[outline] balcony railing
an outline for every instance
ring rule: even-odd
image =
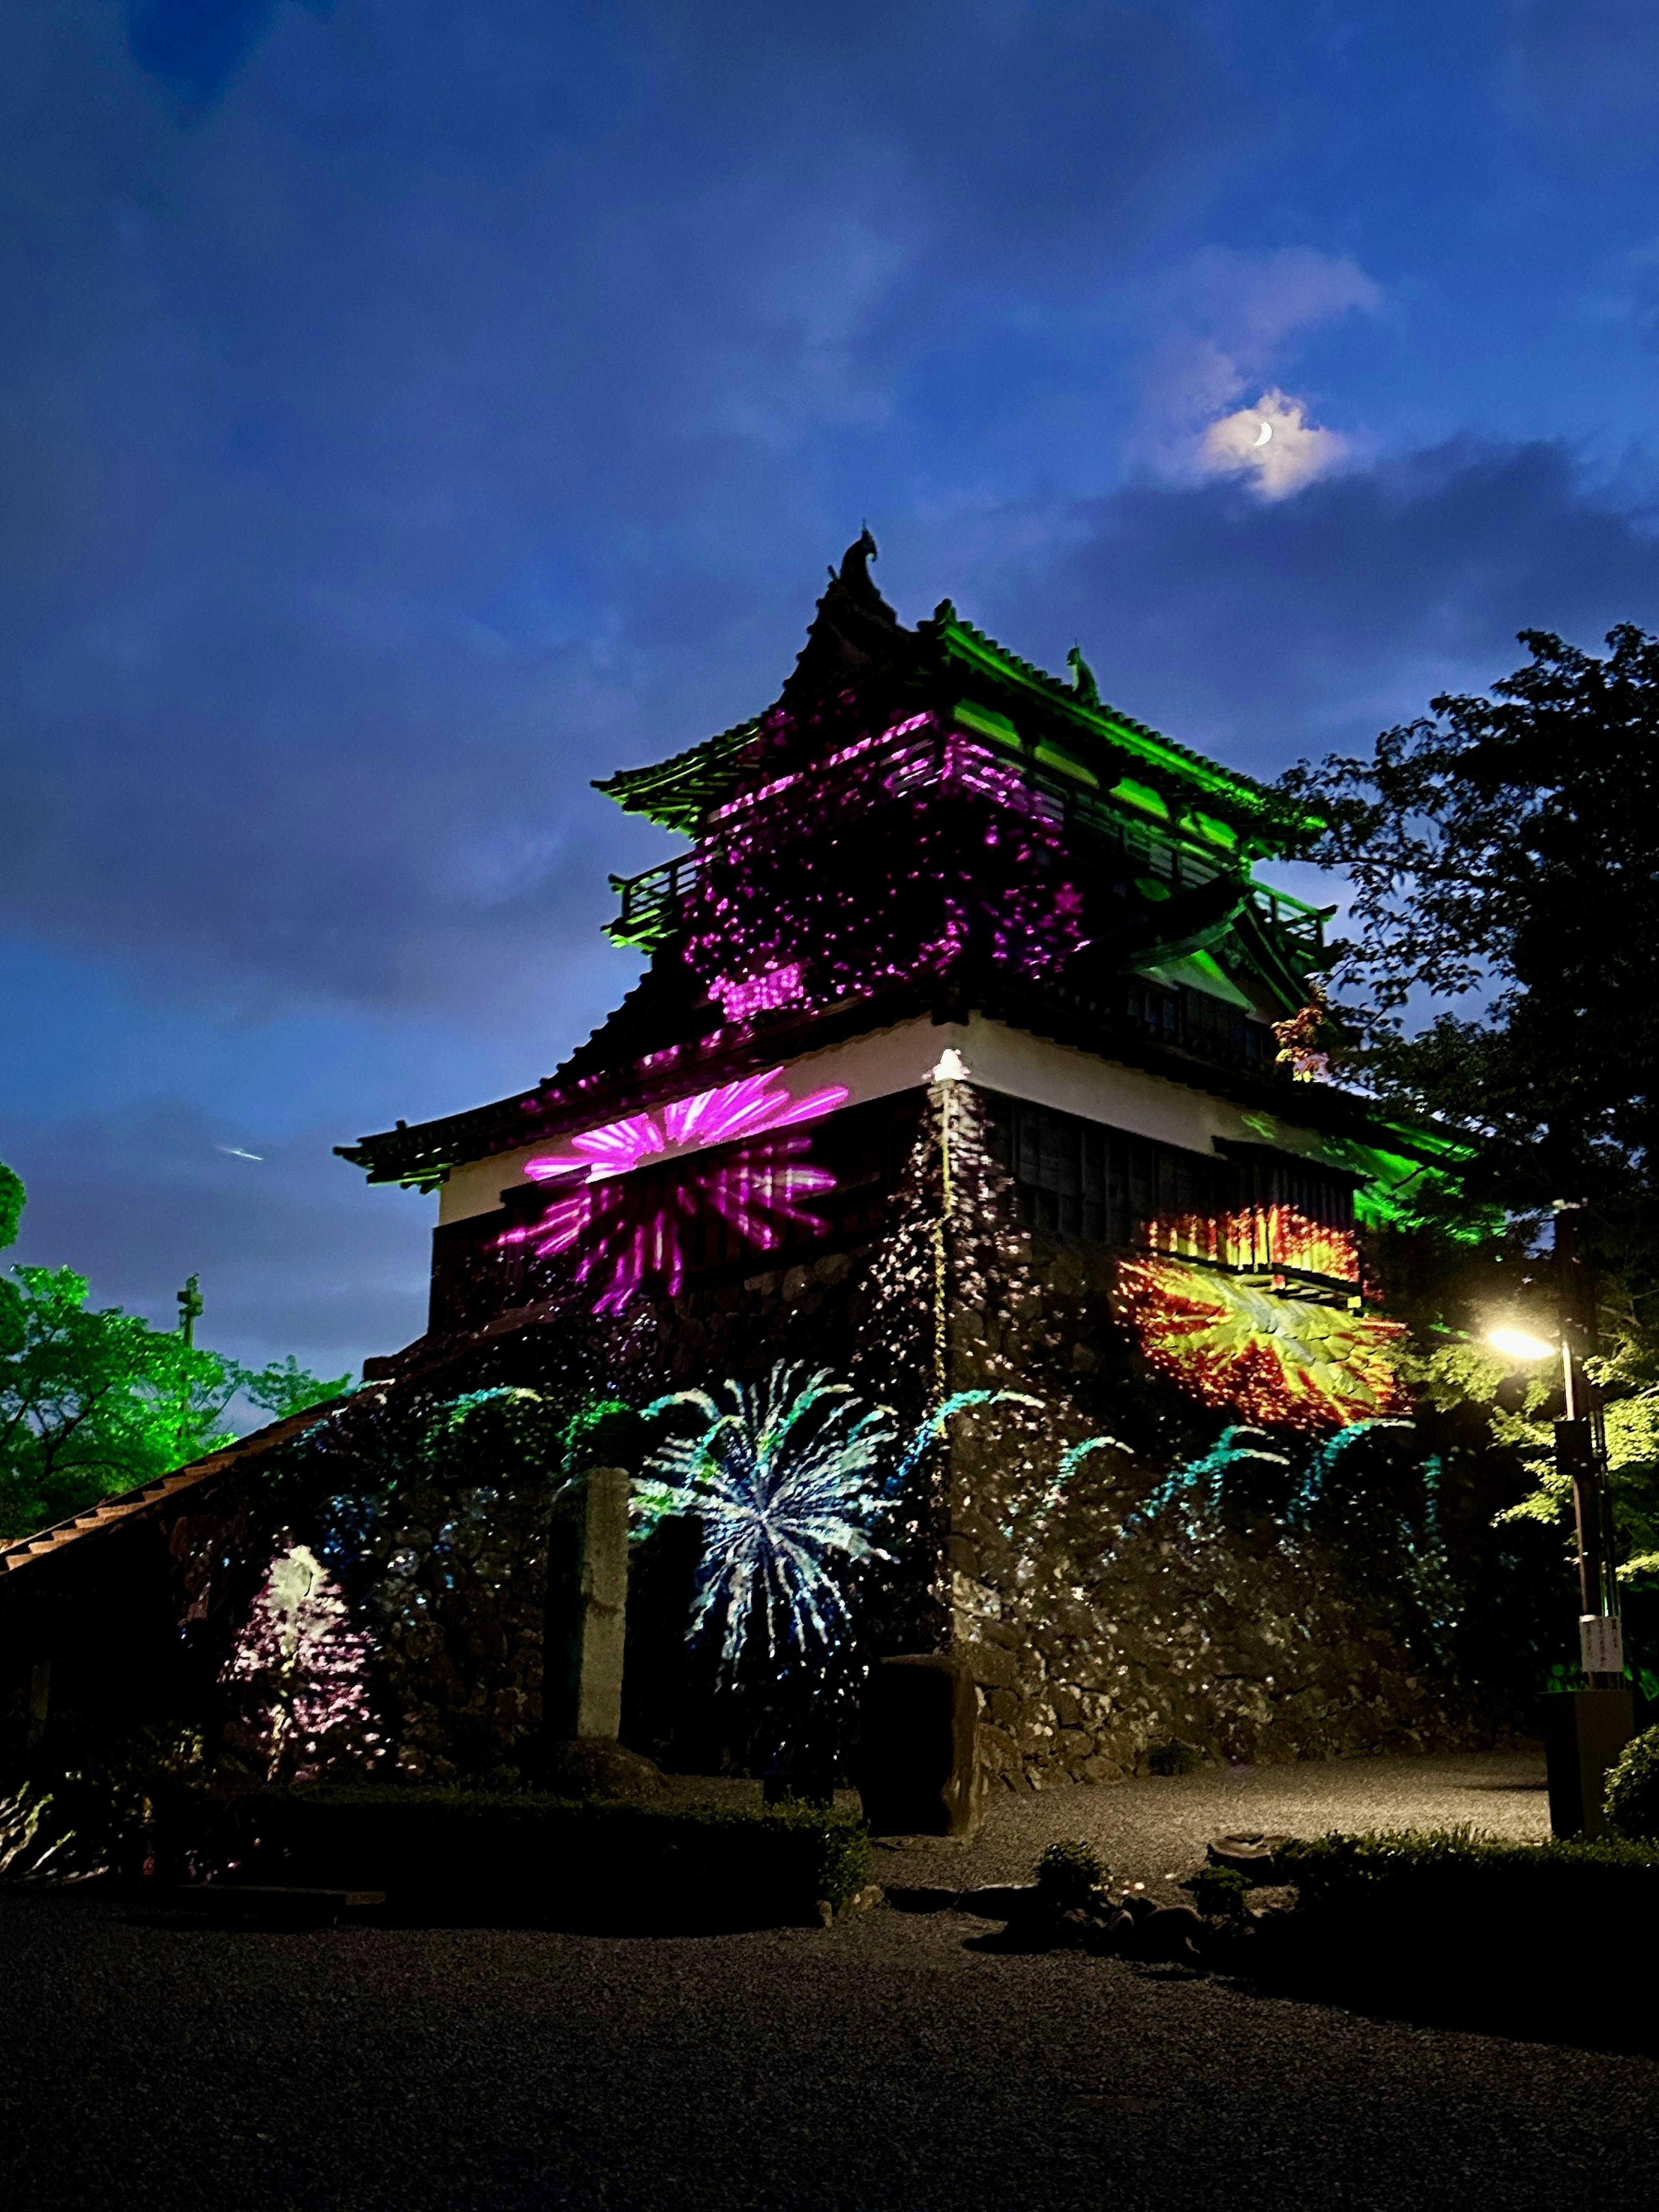
[[[1216,855],[1179,844],[1115,813],[1097,798],[1021,763],[1015,773],[1038,811],[1069,836],[1081,833],[1079,842],[1100,839],[1120,849],[1127,873],[1157,876],[1174,892],[1196,887],[1222,873],[1224,864]],[[721,814],[735,815],[787,791],[809,787],[856,757],[860,775],[896,794],[926,786],[945,775],[966,786],[975,784],[975,762],[961,758],[947,726],[910,725],[845,749],[842,754],[727,803]],[[672,934],[678,922],[683,902],[698,878],[699,860],[696,853],[681,855],[631,878],[611,877],[622,910],[605,928],[615,943],[649,952]],[[1259,918],[1280,942],[1297,972],[1311,973],[1324,965],[1323,927],[1329,912],[1259,882],[1251,885],[1251,900]],[[996,796],[1009,774],[1008,763],[988,763],[987,795]]]
[[[1258,914],[1272,932],[1288,941],[1298,971],[1310,973],[1324,965],[1324,927],[1335,908],[1316,908],[1291,895],[1258,883],[1252,885],[1252,898]]]
[[[632,878],[610,876],[610,884],[622,902],[620,914],[604,927],[617,945],[649,952],[665,939],[677,926],[683,900],[695,882],[699,866],[696,854],[684,854]]]

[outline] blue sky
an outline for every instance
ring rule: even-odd
[[[868,519],[887,595],[911,619],[948,592],[973,621],[1050,667],[1080,641],[1110,700],[1253,771],[1363,742],[1442,690],[1480,687],[1515,664],[1522,625],[1595,643],[1615,619],[1659,626],[1654,389],[1659,336],[1659,12],[1634,0],[1464,0],[1464,5],[883,0],[814,11],[742,0],[614,6],[418,0],[15,0],[0,13],[6,319],[0,371],[0,1146],[32,1189],[20,1256],[88,1272],[95,1297],[167,1317],[184,1274],[202,1273],[211,1343],[337,1370],[419,1333],[431,1201],[364,1187],[331,1145],[500,1094],[544,1074],[628,988],[633,964],[601,939],[607,884],[667,848],[588,791],[588,778],[672,751],[769,701],[792,662],[826,565]]]

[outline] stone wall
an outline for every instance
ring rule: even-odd
[[[173,1620],[185,1623],[198,1684],[215,1680],[277,1551],[300,1541],[326,1563],[374,1648],[370,1688],[392,1759],[402,1771],[437,1778],[532,1765],[543,1742],[550,1515],[571,1413],[599,1397],[641,1406],[668,1391],[758,1380],[776,1360],[828,1369],[910,1431],[928,1407],[953,1407],[880,1540],[893,1559],[862,1576],[858,1648],[840,1656],[823,1695],[846,1710],[861,1665],[893,1652],[956,1648],[969,1656],[984,1697],[984,1751],[1000,1778],[1021,1787],[1132,1773],[1172,1738],[1210,1759],[1278,1759],[1468,1741],[1478,1723],[1445,1662],[1419,1559],[1401,1535],[1401,1469],[1355,1455],[1347,1488],[1313,1517],[1285,1510],[1309,1447],[1258,1435],[1217,1449],[1225,1419],[1150,1374],[1113,1317],[1111,1253],[1022,1231],[972,1087],[948,1081],[928,1093],[900,1168],[874,1200],[870,1234],[702,1273],[607,1321],[576,1296],[422,1374],[364,1390],[338,1419],[191,1505],[172,1561]],[[629,1605],[624,1730],[642,1749],[690,1763],[742,1762],[752,1713],[716,1691],[711,1657],[685,1649],[696,1534],[677,1522],[639,1552]]]
[[[550,1484],[464,1480],[451,1487],[427,1482],[392,1498],[369,1540],[363,1576],[368,1613],[379,1644],[380,1703],[396,1728],[395,1762],[404,1773],[437,1777],[517,1763],[541,1733]]]
[[[973,1092],[958,1084],[935,1102],[941,1140],[950,1150],[949,1389],[1029,1394],[1039,1404],[976,1407],[952,1423],[949,1443],[951,1644],[969,1658],[984,1698],[983,1749],[995,1774],[1017,1788],[1146,1771],[1148,1753],[1176,1739],[1209,1760],[1262,1761],[1455,1745],[1480,1732],[1468,1693],[1449,1678],[1419,1557],[1401,1526],[1401,1469],[1376,1453],[1359,1471],[1386,1495],[1351,1481],[1304,1527],[1286,1518],[1291,1495],[1316,1443],[1243,1431],[1218,1454],[1227,1416],[1197,1406],[1146,1371],[1112,1316],[1115,1260],[1106,1250],[1020,1230]],[[1066,1451],[1096,1439],[1061,1480]],[[1203,1471],[1171,1486],[1171,1471],[1185,1466]]]

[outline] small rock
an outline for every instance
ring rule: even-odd
[[[1180,1960],[1197,1958],[1197,1939],[1204,1933],[1201,1917],[1188,1905],[1156,1906],[1135,1929],[1134,1955],[1146,1960]]]
[[[987,1918],[1006,1919],[1026,1916],[1035,1908],[1039,1895],[1036,1884],[1018,1885],[987,1885],[960,1891],[955,1898],[957,1910]]]
[[[1286,1834],[1256,1832],[1223,1835],[1208,1844],[1206,1855],[1211,1864],[1235,1869],[1255,1883],[1273,1883],[1276,1876],[1275,1854],[1292,1839]]]
[[[1133,1940],[1138,1922],[1131,1912],[1120,1909],[1097,1923],[1093,1948],[1103,1954],[1115,1954],[1127,1950]]]
[[[664,1786],[664,1776],[653,1761],[606,1738],[578,1738],[559,1745],[549,1759],[545,1771],[545,1785],[556,1794],[577,1796],[635,1798],[656,1795]]]

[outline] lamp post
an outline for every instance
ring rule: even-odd
[[[1555,1209],[1554,1253],[1564,1387],[1564,1417],[1554,1425],[1558,1468],[1571,1480],[1579,1577],[1581,1664],[1592,1689],[1612,1690],[1623,1685],[1623,1661],[1615,1550],[1607,1471],[1605,1437],[1600,1398],[1584,1370],[1583,1358],[1594,1338],[1594,1301],[1580,1249],[1577,1206],[1559,1203]]]
[[[1632,1703],[1624,1676],[1614,1539],[1600,1397],[1584,1369],[1594,1334],[1594,1300],[1578,1236],[1578,1205],[1558,1202],[1554,1210],[1554,1259],[1564,1409],[1554,1426],[1556,1466],[1571,1487],[1579,1587],[1579,1653],[1587,1689],[1550,1693],[1545,1700],[1545,1735],[1552,1827],[1556,1835],[1604,1833],[1608,1826],[1602,1808],[1605,1775],[1633,1731]],[[1490,1330],[1487,1340],[1510,1358],[1530,1362],[1554,1358],[1558,1347],[1515,1328]]]

